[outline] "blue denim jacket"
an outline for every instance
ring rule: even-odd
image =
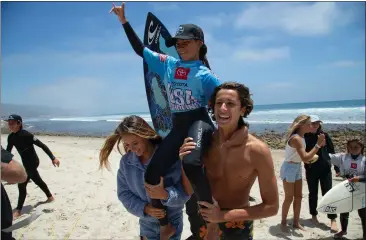
[[[146,171],[147,165],[142,164],[134,152],[128,152],[122,157],[117,175],[117,193],[119,199],[127,210],[127,211],[140,218],[140,232],[141,236],[151,235],[147,238],[152,239],[159,236],[153,236],[151,231],[155,232],[159,230],[159,221],[151,216],[144,214],[144,206],[152,201],[148,196],[144,186],[144,175]],[[164,186],[167,191],[169,196],[167,200],[162,200],[163,205],[167,206],[167,215],[170,223],[172,223],[176,228],[176,233],[177,237],[181,235],[183,224],[183,214],[182,210],[185,203],[191,198],[184,191],[181,181],[181,163],[178,159],[176,163],[175,163],[164,177]]]

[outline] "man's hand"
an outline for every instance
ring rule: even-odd
[[[213,199],[214,203],[212,204],[205,202],[199,201],[198,203],[202,206],[208,207],[206,208],[200,208],[200,212],[205,221],[212,223],[216,223],[225,222],[224,215],[224,214],[220,209],[217,202]]]
[[[193,142],[193,138],[188,137],[187,139],[186,137],[182,145],[179,150],[179,154],[180,160],[183,160],[184,156],[185,156],[191,153],[191,152],[194,148],[195,150],[196,144],[197,143]]]

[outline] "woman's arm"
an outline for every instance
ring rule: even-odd
[[[117,176],[117,192],[118,198],[122,203],[127,210],[129,212],[134,215],[138,217],[144,217],[145,215],[144,210],[146,205],[148,205],[148,202],[144,201],[133,193],[129,188],[127,184],[127,182],[122,170],[121,171],[121,167],[118,171]]]
[[[296,136],[289,140],[289,145],[295,148],[297,152],[302,160],[303,161],[307,163],[308,162],[313,159],[314,156],[318,151],[320,147],[318,142],[311,151],[307,152],[305,151],[305,147],[302,142],[302,139],[298,136]],[[322,136],[323,140],[324,140],[324,135]],[[319,143],[319,140],[318,141]]]

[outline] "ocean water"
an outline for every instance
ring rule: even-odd
[[[246,120],[250,125],[250,131],[260,133],[266,131],[285,132],[296,116],[303,114],[315,114],[320,117],[328,129],[334,129],[343,126],[363,129],[365,124],[365,99],[361,100],[350,100],[342,101],[320,102],[298,103],[263,105],[256,105],[252,112]],[[25,119],[24,121],[28,126],[30,131],[83,135],[105,136],[110,134],[124,117],[133,114],[141,116],[151,125],[152,124],[149,112],[135,112],[133,113],[124,113],[112,115],[91,116],[62,118],[60,117],[55,117],[47,119]]]

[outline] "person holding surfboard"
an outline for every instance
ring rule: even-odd
[[[350,182],[366,182],[366,159],[364,155],[364,145],[362,141],[358,139],[350,139],[347,143],[347,153],[329,154],[332,164],[339,167],[341,176],[345,178],[349,179]],[[341,238],[347,234],[348,221],[349,217],[349,213],[341,213],[340,215],[341,231],[334,235],[335,238]],[[363,232],[363,239],[366,239],[366,208],[362,208],[357,211],[361,220]]]
[[[313,130],[311,117],[307,115],[299,115],[292,123],[287,133],[285,151],[285,158],[280,170],[280,177],[283,181],[283,185],[285,194],[285,198],[282,206],[282,210],[281,231],[288,232],[287,223],[287,217],[290,206],[293,202],[294,215],[293,222],[293,227],[304,230],[303,226],[299,222],[302,197],[302,171],[301,162],[310,163],[317,159],[316,153],[325,143],[325,138],[324,134],[319,134],[317,137],[317,141],[314,147],[308,152],[305,151],[306,145],[304,137],[305,133],[309,133]]]
[[[179,160],[179,149],[185,138],[189,136],[199,141],[197,147],[191,155],[186,157],[183,162],[184,170],[191,182],[198,200],[213,203],[211,191],[201,163],[201,156],[210,141],[214,126],[208,114],[207,109],[208,101],[216,86],[220,84],[218,79],[205,64],[206,60],[205,56],[207,52],[207,48],[204,41],[204,34],[201,28],[193,24],[184,24],[179,26],[175,36],[168,42],[169,46],[175,45],[178,52],[182,60],[155,52],[144,46],[127,20],[125,14],[125,5],[123,2],[121,6],[113,6],[110,12],[114,12],[118,17],[122,24],[129,41],[136,54],[143,58],[146,63],[150,66],[157,66],[165,69],[165,73],[163,81],[169,97],[169,106],[172,113],[172,118],[173,126],[170,132],[164,139],[155,153],[147,170],[145,176],[145,181],[151,185],[158,185],[160,181],[160,177],[165,175],[166,171]],[[169,237],[166,232],[172,233],[167,216],[159,220],[162,227],[162,238],[165,239]],[[152,199],[152,205],[157,208],[165,208],[159,199]]]
[[[204,156],[203,161],[216,204],[200,201],[200,213],[207,222],[207,234],[196,239],[219,239],[232,239],[252,240],[254,230],[253,221],[276,215],[279,207],[278,191],[272,156],[268,147],[265,143],[248,133],[248,124],[243,120],[252,112],[253,104],[249,90],[245,85],[234,82],[225,82],[216,88],[210,99],[211,104],[210,109],[218,127],[211,137],[213,142]],[[193,138],[186,138],[180,150],[180,157],[184,159],[192,153],[198,144]],[[253,185],[258,177],[259,186],[262,200],[260,204],[253,205],[249,204],[249,194]]]
[[[117,193],[119,199],[128,211],[139,218],[140,230],[141,239],[155,240],[159,239],[160,235],[159,220],[169,214],[169,219],[176,231],[169,239],[176,240],[180,239],[183,228],[183,209],[184,205],[192,193],[189,181],[183,171],[181,162],[178,161],[168,170],[166,175],[160,181],[158,185],[154,186],[144,183],[144,174],[149,165],[154,154],[160,146],[162,139],[149,125],[144,119],[138,116],[133,115],[125,118],[118,126],[113,134],[107,138],[100,152],[100,169],[109,167],[108,157],[116,144],[120,153],[120,143],[122,140],[124,149],[128,150],[122,157],[120,161],[120,166],[117,175]],[[167,207],[166,210],[153,207],[151,203],[151,198],[158,199]]]
[[[304,134],[304,137],[306,145],[306,152],[311,151],[316,144],[318,139],[318,135],[322,133],[325,137],[325,145],[319,149],[315,156],[318,156],[318,160],[310,164],[304,164],[306,174],[306,178],[309,192],[309,196],[308,200],[310,213],[312,217],[312,221],[316,224],[320,224],[317,218],[318,211],[316,210],[318,202],[318,189],[320,184],[322,195],[323,197],[332,187],[332,174],[331,167],[332,165],[330,161],[329,153],[335,153],[333,143],[328,133],[324,132],[321,119],[316,115],[310,115],[313,129],[312,132]],[[330,225],[333,232],[338,232],[338,229],[336,221],[337,215],[335,214],[328,214],[328,218],[332,221]],[[334,165],[335,172],[339,172],[339,169]]]

